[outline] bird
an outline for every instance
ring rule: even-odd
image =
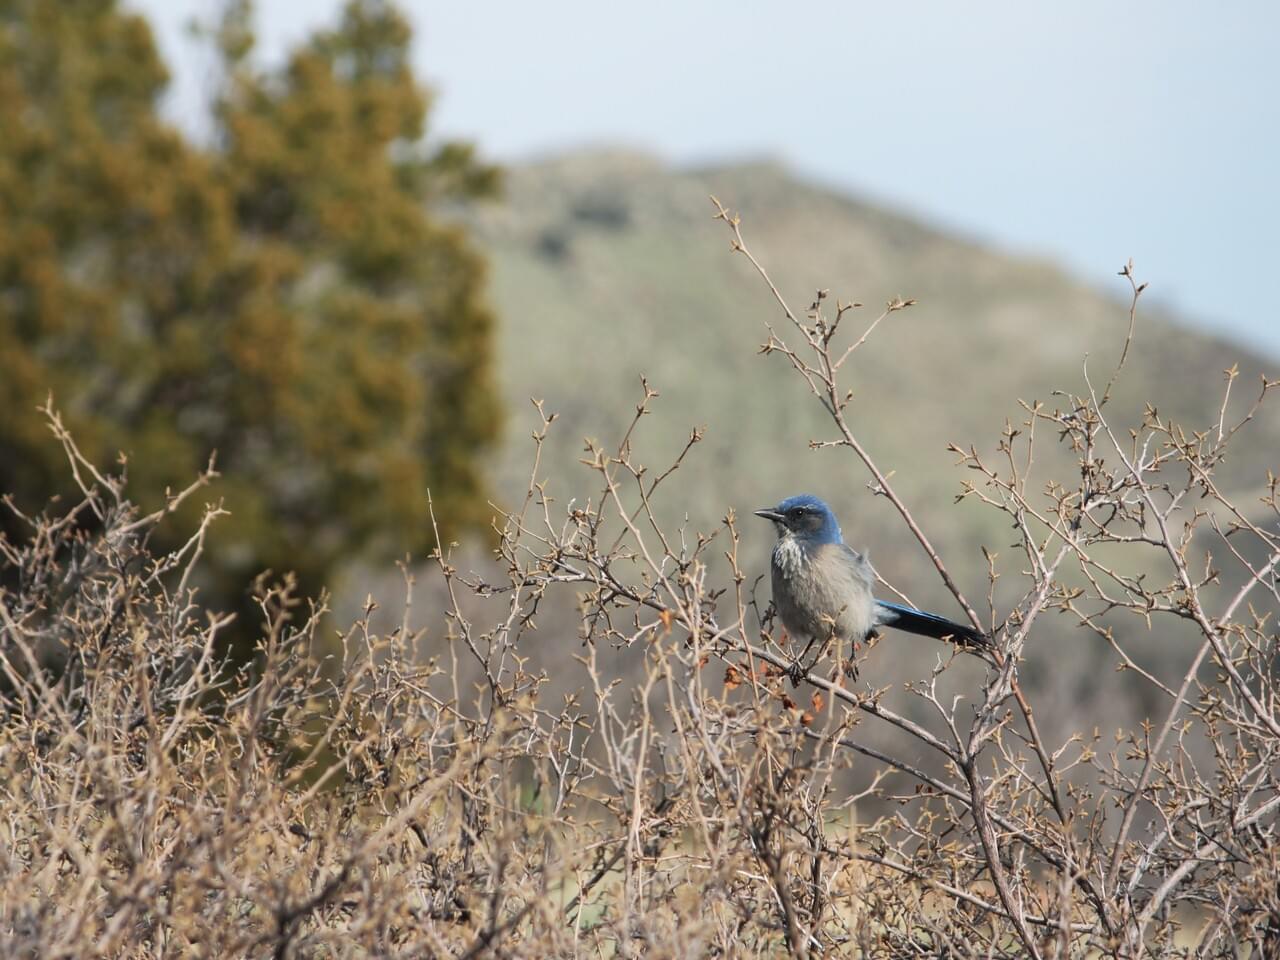
[[[874,598],[873,591],[876,576],[868,557],[845,544],[837,518],[829,506],[815,495],[803,494],[787,498],[774,507],[754,511],[755,515],[773,522],[778,538],[771,555],[771,581],[775,610],[793,641],[808,639],[797,665],[815,643],[821,643],[819,658],[832,638],[859,643],[877,635],[883,625],[972,648],[990,648],[990,638],[971,627],[904,605]]]

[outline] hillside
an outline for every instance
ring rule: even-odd
[[[820,286],[841,299],[865,302],[864,323],[893,296],[913,297],[919,304],[882,325],[860,357],[852,383],[860,404],[853,422],[879,460],[926,515],[953,525],[949,503],[960,481],[946,443],[991,447],[1006,416],[1018,417],[1017,399],[1049,399],[1050,389],[1079,390],[1084,357],[1095,371],[1110,371],[1127,325],[1127,283],[1119,277],[1098,277],[1111,297],[1082,284],[1046,263],[1018,258],[937,231],[864,202],[809,185],[774,164],[750,164],[702,170],[674,170],[645,155],[583,152],[518,168],[510,173],[506,202],[474,220],[479,239],[492,259],[492,295],[502,319],[500,369],[512,421],[495,472],[504,495],[521,490],[527,478],[529,398],[537,396],[562,417],[547,474],[561,478],[580,454],[582,436],[616,439],[646,376],[663,395],[643,432],[656,446],[651,462],[684,441],[689,426],[707,425],[707,440],[684,478],[681,507],[701,522],[714,523],[729,505],[741,509],[811,487],[851,517],[871,504],[855,465],[841,454],[810,454],[807,441],[831,435],[823,414],[781,357],[760,357],[765,323],[779,314],[747,263],[730,252],[725,226],[712,220],[711,193],[742,215],[745,237],[794,307],[804,308]],[[1168,414],[1200,425],[1216,414],[1224,368],[1240,363],[1242,400],[1263,364],[1241,347],[1197,333],[1144,306],[1119,404],[1150,400]],[[1257,462],[1241,466],[1246,476],[1275,463],[1270,451],[1256,448]],[[1280,440],[1280,420],[1272,417],[1265,430]],[[1132,252],[1116,250],[1117,267]]]
[[[687,509],[715,520],[729,503],[744,506],[808,484],[848,511],[862,502],[849,464],[808,452],[808,439],[828,435],[824,417],[780,358],[758,356],[766,322],[779,314],[744,260],[728,251],[728,233],[712,218],[711,193],[742,215],[747,240],[795,307],[805,307],[820,286],[836,297],[864,302],[867,321],[893,296],[914,297],[918,304],[878,330],[855,372],[854,390],[864,400],[855,424],[882,462],[921,503],[946,502],[957,489],[946,442],[989,444],[1020,399],[1045,398],[1050,388],[1079,389],[1082,360],[1089,355],[1093,370],[1110,370],[1127,324],[1125,280],[1102,275],[1110,297],[1041,262],[1021,259],[940,232],[872,205],[806,184],[772,163],[677,171],[641,154],[575,154],[512,170],[505,205],[484,212],[473,224],[493,262],[492,293],[503,321],[500,367],[513,422],[498,470],[504,484],[524,485],[529,397],[539,397],[562,416],[559,466],[576,457],[582,435],[612,438],[635,402],[642,373],[664,394],[645,433],[679,444],[691,424],[710,428],[700,461],[717,469],[713,484],[687,484]],[[1247,384],[1263,363],[1238,346],[1198,333],[1143,305],[1123,400],[1151,399],[1173,416],[1200,421],[1217,411],[1222,370],[1238,361]],[[1116,250],[1117,267],[1131,251]]]
[[[868,547],[881,575],[909,589],[913,599],[949,612],[948,599],[886,502],[869,494],[862,468],[846,451],[810,451],[809,441],[833,435],[824,413],[780,356],[760,356],[765,322],[779,320],[779,312],[745,260],[730,251],[725,225],[712,220],[711,193],[742,215],[745,238],[794,307],[803,309],[820,286],[836,297],[868,304],[856,322],[867,323],[892,296],[914,297],[919,305],[890,317],[859,355],[851,379],[857,405],[851,423],[933,538],[971,597],[987,593],[982,544],[1001,551],[1011,541],[1007,518],[969,502],[953,503],[967,474],[955,466],[948,442],[993,451],[1006,418],[1020,419],[1019,399],[1057,403],[1052,390],[1082,390],[1081,361],[1104,380],[1114,365],[1127,325],[1127,282],[1111,275],[1086,286],[1047,263],[1013,256],[936,230],[863,201],[806,183],[768,162],[679,171],[645,155],[589,151],[512,169],[505,202],[481,212],[470,224],[492,261],[491,294],[501,319],[500,371],[509,411],[506,438],[491,470],[499,501],[516,503],[526,486],[533,447],[528,437],[537,420],[527,400],[536,396],[561,416],[543,453],[542,472],[559,501],[596,496],[598,486],[579,463],[585,436],[615,445],[632,414],[643,374],[662,395],[640,429],[639,460],[662,469],[695,426],[706,426],[706,438],[672,480],[660,508],[667,519],[710,531],[731,507],[744,517],[744,558],[764,570],[772,532],[746,513],[797,491],[817,492],[836,507],[849,540]],[[1166,415],[1200,428],[1216,419],[1225,368],[1238,363],[1243,373],[1233,403],[1251,400],[1263,361],[1241,347],[1203,335],[1143,305],[1133,352],[1113,410],[1130,417],[1149,399]],[[1055,688],[1062,725],[1087,722],[1091,705],[1116,691],[1095,667],[1113,660],[1102,642],[1060,620],[1060,633],[1030,646],[1027,678]],[[1233,490],[1260,488],[1280,446],[1280,419],[1270,410],[1225,472]],[[910,639],[894,647],[888,677],[917,675],[937,649]],[[557,618],[543,616],[547,648],[534,656],[544,663],[572,652],[555,640]],[[1132,254],[1141,278],[1141,251],[1115,250],[1117,268]],[[1047,437],[1038,461],[1050,470],[1057,461]],[[1161,659],[1170,672],[1182,666],[1176,651]]]

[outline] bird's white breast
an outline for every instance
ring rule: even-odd
[[[776,543],[773,553],[773,562],[779,574],[786,579],[790,579],[800,572],[807,559],[803,548],[793,536],[785,536]]]

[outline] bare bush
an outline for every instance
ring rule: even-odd
[[[526,499],[497,522],[501,581],[455,570],[447,545],[432,557],[450,604],[418,626],[410,574],[403,623],[379,636],[364,618],[334,638],[323,634],[324,602],[304,603],[287,580],[259,582],[262,636],[254,663],[233,672],[218,655],[223,619],[199,607],[197,563],[216,505],[182,550],[154,557],[147,537],[211,472],[154,515],[138,516],[122,480],[87,463],[50,410],[83,499],[27,521],[29,538],[3,545],[6,583],[0,605],[5,815],[0,820],[0,923],[6,956],[342,956],[801,955],[1006,957],[1275,956],[1280,949],[1276,649],[1280,540],[1274,476],[1247,508],[1218,490],[1214,473],[1275,383],[1263,382],[1257,402],[1231,420],[1232,371],[1217,416],[1192,430],[1148,410],[1132,425],[1116,421],[1109,400],[1133,340],[1139,284],[1121,360],[1099,391],[1086,367],[1080,390],[1026,405],[1024,421],[1004,429],[997,459],[956,448],[969,476],[962,493],[1007,516],[1017,540],[1013,558],[986,551],[989,591],[981,603],[966,597],[924,530],[850,427],[847,369],[883,319],[911,305],[900,299],[850,337],[854,308],[819,293],[805,315],[793,311],[746,248],[735,217],[717,205],[738,250],[758,268],[785,322],[770,328],[764,352],[784,356],[830,414],[836,437],[817,444],[849,450],[973,624],[996,638],[979,683],[958,689],[953,676],[972,677],[973,656],[940,647],[935,669],[900,692],[849,675],[846,650],[804,673],[770,623],[756,557],[741,558],[734,512],[713,532],[663,528],[654,514],[701,435],[660,472],[636,462],[632,441],[657,394],[648,385],[619,443],[586,448],[593,492],[564,503],[549,496],[535,456]],[[1071,616],[1149,687],[1159,710],[1139,729],[1047,739],[1017,676],[1023,653],[1047,613]],[[554,701],[527,662],[531,645],[573,648],[580,693]],[[539,634],[539,606],[560,590],[578,597],[577,636]],[[1134,652],[1134,628],[1162,633],[1178,678]],[[1077,469],[1041,479],[1036,454],[1048,442],[1070,449]],[[641,682],[623,686],[608,665],[618,649],[644,659]],[[893,750],[867,744],[870,724],[892,730]],[[555,421],[540,409],[539,449]],[[870,799],[888,814],[862,822]],[[714,582],[712,558],[731,572]],[[928,708],[909,716],[903,697]]]

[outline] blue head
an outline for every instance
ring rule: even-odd
[[[802,494],[785,499],[775,507],[755,511],[755,515],[772,521],[780,537],[784,537],[789,534],[797,539],[814,545],[842,542],[842,534],[834,513],[821,499],[809,494]]]

